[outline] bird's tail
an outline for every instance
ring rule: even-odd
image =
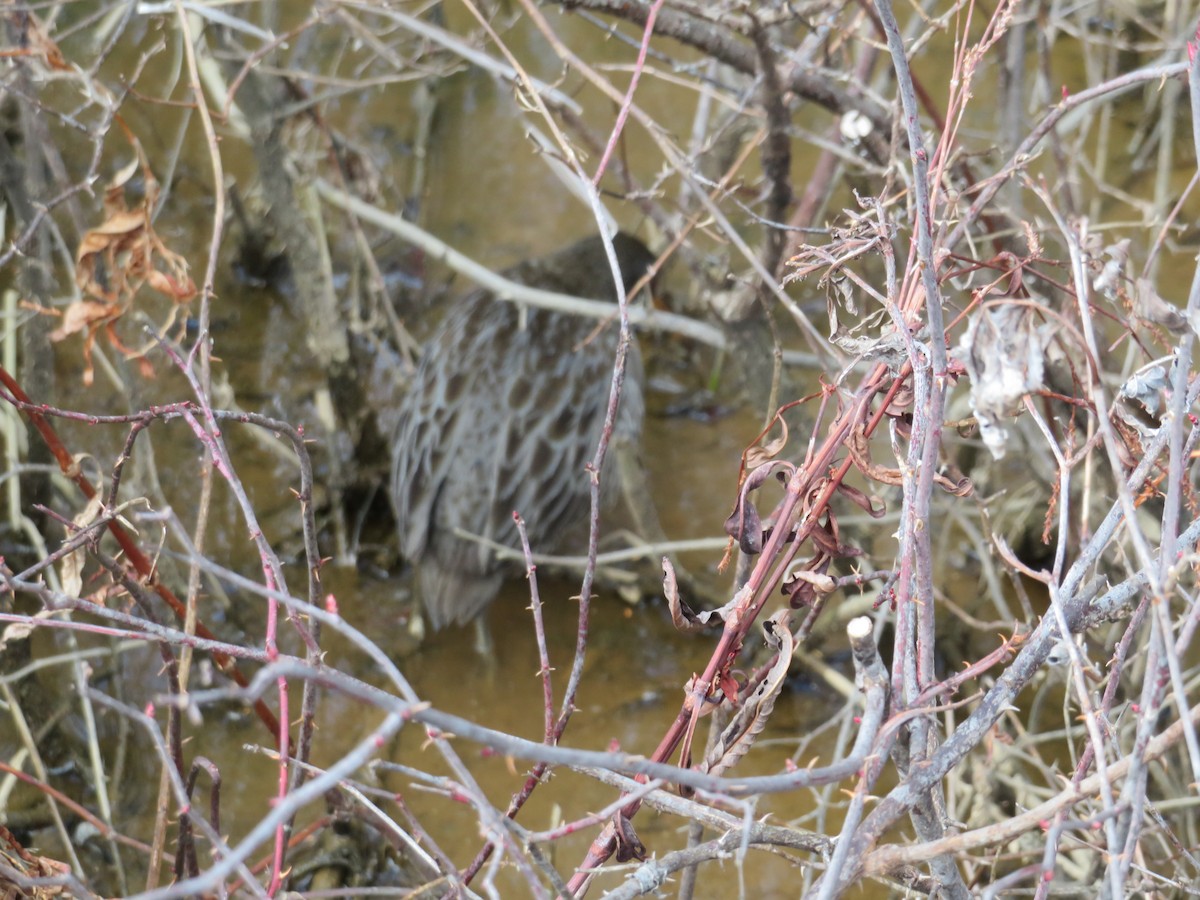
[[[496,572],[484,574],[470,571],[468,566],[436,558],[422,560],[418,570],[419,591],[429,624],[433,630],[438,630],[450,624],[465,625],[479,615],[498,593],[502,580],[501,574]]]

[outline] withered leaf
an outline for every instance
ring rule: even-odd
[[[724,669],[718,676],[718,683],[721,692],[730,703],[736,703],[737,698],[739,691],[738,683],[728,669]]]
[[[855,357],[869,361],[881,361],[893,369],[901,365],[907,357],[907,347],[902,337],[892,328],[888,328],[877,336],[856,336],[851,332],[841,328],[832,334],[830,340],[838,348]]]
[[[818,597],[833,593],[836,589],[836,581],[826,573],[832,561],[832,556],[821,554],[802,566],[790,570],[782,587],[783,592],[789,599],[789,606],[794,609],[813,606]]]
[[[914,392],[910,385],[904,384],[896,393],[885,410],[885,414],[893,418],[899,418],[911,411],[914,401]]]
[[[863,430],[857,429],[852,432],[847,445],[852,459],[862,473],[873,480],[890,485],[903,485],[903,478],[900,470],[877,465],[871,459],[869,451],[869,442]],[[949,474],[935,473],[933,482],[953,495],[961,497],[970,496],[973,491],[973,483],[956,467],[949,465],[946,470]]]
[[[1188,328],[1188,320],[1181,311],[1158,294],[1150,280],[1140,277],[1136,282],[1133,300],[1133,313],[1140,319],[1163,326],[1169,330],[1178,333]]]
[[[81,544],[63,558],[61,563],[60,578],[63,593],[70,597],[81,597],[83,588],[82,574],[86,556],[85,546]],[[76,528],[68,531],[68,537],[77,529],[84,529],[97,519],[103,506],[101,495],[95,495],[89,500],[84,509],[74,517],[73,523]]]
[[[766,443],[753,446],[746,451],[745,458],[745,464],[748,469],[755,469],[769,462],[778,456],[786,446],[789,433],[786,421],[780,416],[776,419],[782,431],[781,436]]]
[[[1120,283],[1124,276],[1129,253],[1130,239],[1123,239],[1105,248],[1104,252],[1108,260],[1093,281],[1093,289],[1102,294],[1111,300],[1115,300],[1118,295]]]
[[[861,508],[873,518],[882,518],[886,513],[886,507],[879,498],[872,498],[856,488],[842,482],[837,485],[837,490],[853,503]],[[877,501],[881,504],[877,508],[872,501]]]
[[[1156,415],[1160,406],[1164,392],[1169,386],[1166,368],[1160,365],[1156,365],[1136,373],[1121,387],[1121,394],[1135,400],[1143,406],[1150,415]]]
[[[762,681],[744,701],[733,720],[728,724],[700,766],[701,770],[717,776],[734,765],[748,752],[768,720],[787,674],[794,651],[794,640],[789,627],[791,610],[783,609],[762,624],[766,641],[777,653],[776,660]]]
[[[742,552],[749,554],[761,553],[763,540],[761,519],[754,504],[743,493],[739,498],[737,505],[724,524],[725,533],[737,540]]]
[[[952,464],[945,467],[945,474],[939,473],[934,476],[935,483],[954,496],[963,497],[971,496],[974,491],[974,485],[970,478]]]
[[[63,314],[61,324],[49,334],[51,341],[57,342],[72,334],[85,330],[92,331],[114,317],[115,313],[111,304],[93,300],[81,299],[69,304]]]
[[[168,248],[154,228],[152,215],[158,198],[158,185],[140,144],[126,132],[137,157],[116,174],[106,186],[104,201],[104,221],[84,234],[76,251],[75,278],[81,297],[66,309],[63,323],[51,336],[56,341],[78,332],[84,332],[84,382],[90,383],[92,376],[91,353],[98,332],[103,328],[115,350],[130,358],[141,358],[146,351],[126,348],[118,338],[113,324],[129,311],[142,287],[146,286],[171,301],[165,328],[174,321],[178,305],[188,302],[197,292],[185,259]],[[125,185],[140,167],[143,174],[144,191],[141,201],[132,209],[125,204]]]
[[[676,574],[670,559],[664,555],[662,559],[664,596],[667,601],[674,626],[682,633],[697,633],[705,631],[714,626],[721,620],[719,611],[705,611],[697,614],[680,596]]]
[[[974,316],[960,344],[959,352],[971,382],[970,403],[979,424],[981,437],[994,458],[1000,459],[1006,453],[1008,434],[1001,421],[1026,394],[1039,389],[1043,383],[1044,361],[1043,342],[1030,309],[1019,303],[986,305]]]
[[[892,469],[874,464],[870,456],[868,439],[863,428],[852,429],[848,442],[848,448],[852,459],[857,468],[870,479],[889,485],[900,485],[904,482],[900,469]]]
[[[795,466],[785,461],[775,461],[749,470],[740,490],[738,500],[733,511],[724,523],[725,533],[737,540],[743,552],[750,554],[757,554],[761,552],[763,544],[763,530],[761,518],[749,495],[760,487],[773,475],[779,476],[781,481],[785,482],[795,473]]]
[[[625,863],[632,860],[643,861],[647,858],[647,850],[638,837],[629,818],[620,812],[616,812],[613,819],[615,839],[617,844],[616,855],[618,862]]]
[[[24,616],[21,620],[8,625],[0,634],[0,652],[7,650],[10,643],[27,640],[30,636],[42,626],[40,621],[50,619],[59,614],[56,610],[42,610],[30,616]]]
[[[857,557],[863,555],[863,551],[855,546],[841,542],[839,531],[835,528],[831,529],[826,524],[813,530],[809,536],[814,545],[821,553],[834,559],[841,559]]]

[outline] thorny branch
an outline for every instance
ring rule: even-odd
[[[0,175],[6,223],[3,381],[6,529],[0,532],[0,701],[15,725],[2,770],[36,797],[0,832],[0,885],[38,886],[150,897],[314,891],[334,871],[341,891],[404,887],[432,896],[581,896],[603,879],[615,898],[651,894],[687,867],[757,887],[783,864],[805,898],[843,897],[869,879],[953,897],[1021,889],[1045,898],[1062,881],[1115,898],[1186,891],[1200,876],[1187,798],[1200,770],[1193,640],[1200,621],[1196,584],[1200,281],[1193,244],[1200,131],[1197,9],[979,7],[962,0],[928,18],[892,4],[565,0],[559,17],[523,0],[519,18],[486,9],[402,11],[351,0],[232,10],[176,1],[66,14],[53,4],[6,9]],[[401,386],[421,294],[437,294],[442,268],[464,272],[508,301],[613,320],[613,306],[526,288],[495,275],[496,251],[537,242],[489,179],[537,197],[545,232],[560,226],[551,196],[574,196],[589,231],[637,227],[662,253],[671,310],[620,307],[606,435],[591,462],[592,514],[570,655],[551,639],[551,602],[533,564],[545,548],[522,545],[533,608],[536,689],[502,669],[506,707],[434,704],[413,681],[425,659],[397,651],[398,612],[340,613],[345,575],[321,553],[331,539],[340,563],[371,543],[350,537],[346,513],[379,483],[369,448],[387,440],[387,404],[358,389],[382,368]],[[635,609],[616,643],[649,642],[657,663],[702,647],[684,687],[638,671],[651,724],[605,747],[575,712],[616,684],[598,615],[602,466],[635,330],[678,372],[709,370],[716,408],[771,396],[767,428],[720,485],[687,469],[663,493],[727,496],[740,576],[717,609],[698,610],[670,576],[664,588],[680,641],[649,628],[656,609]],[[842,688],[822,728],[783,716],[798,658]],[[271,777],[237,777],[246,759],[222,712],[246,707],[269,732]],[[691,826],[690,846],[641,826],[646,805]],[[114,860],[112,879],[68,833],[90,822]],[[69,673],[72,696],[44,699],[41,671]],[[328,367],[285,359],[315,345],[337,348]],[[534,741],[508,722],[508,706],[535,710]],[[543,796],[563,817],[535,827],[529,801]],[[285,476],[246,448],[284,445]],[[1175,125],[1188,106],[1194,146],[1181,154]],[[25,849],[55,834],[64,864]],[[55,465],[25,456],[24,423]],[[480,693],[462,659],[456,700]],[[506,762],[503,782],[484,777],[491,756]],[[243,356],[273,371],[259,384]],[[948,58],[944,80],[921,75]]]

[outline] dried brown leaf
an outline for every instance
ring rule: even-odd
[[[860,490],[842,482],[838,484],[837,489],[841,494],[866,512],[873,518],[880,518],[886,514],[886,507],[878,497],[870,497]],[[874,506],[875,502],[879,502],[879,506]]]
[[[750,554],[757,554],[761,552],[763,544],[763,530],[762,521],[754,504],[749,495],[760,487],[773,475],[778,476],[785,482],[795,472],[795,466],[785,461],[775,461],[750,470],[747,475],[740,489],[738,500],[733,511],[724,523],[725,533],[737,540],[743,552]]]
[[[1136,280],[1133,301],[1133,312],[1136,317],[1145,321],[1160,325],[1175,333],[1180,333],[1188,328],[1188,320],[1178,308],[1161,297],[1148,279],[1140,278]]]
[[[788,597],[789,607],[795,609],[814,606],[818,599],[836,591],[836,583],[827,573],[834,556],[826,553],[822,552],[803,566],[792,569],[785,580],[781,590]]]
[[[782,431],[781,436],[764,444],[757,445],[749,448],[744,455],[746,469],[753,469],[765,464],[776,458],[786,447],[789,433],[786,421],[781,417],[776,417]]]
[[[614,830],[617,846],[615,854],[618,862],[627,863],[633,860],[644,861],[647,857],[647,850],[638,837],[629,818],[619,811],[613,816]]]
[[[125,347],[117,338],[113,325],[131,309],[139,292],[144,285],[172,302],[167,324],[174,320],[176,306],[192,299],[197,292],[185,259],[168,248],[153,228],[152,214],[158,195],[158,186],[139,143],[128,134],[136,158],[116,173],[105,189],[104,221],[84,234],[76,251],[75,278],[82,299],[68,306],[63,325],[51,336],[55,341],[78,332],[84,333],[85,384],[92,380],[91,350],[99,329],[103,327],[115,350],[132,359],[143,357],[144,351]],[[139,168],[143,175],[144,191],[141,202],[131,210],[126,204],[124,188]]]
[[[766,641],[777,653],[776,660],[762,681],[744,701],[734,718],[726,727],[700,766],[702,771],[718,775],[735,765],[750,749],[768,721],[787,674],[794,651],[794,640],[789,628],[790,610],[784,608],[762,624]]]
[[[664,596],[667,601],[673,624],[681,633],[698,633],[706,630],[715,625],[719,618],[711,611],[696,613],[680,596],[676,574],[670,559],[664,555],[662,559]]]
[[[848,441],[848,448],[852,459],[856,467],[870,479],[889,485],[900,485],[904,482],[900,469],[892,469],[874,464],[870,458],[869,441],[862,427],[853,429]]]

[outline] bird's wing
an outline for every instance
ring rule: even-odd
[[[496,314],[482,298],[468,299],[454,309],[427,346],[410,389],[403,402],[393,446],[392,490],[402,555],[415,562],[423,558],[435,529],[459,527],[477,532],[486,527],[486,494],[477,488],[487,480],[476,449],[488,436],[489,421],[494,427],[495,419],[479,415],[479,398],[489,392],[489,370],[494,366],[494,343],[487,340],[491,332],[472,319]],[[454,364],[445,364],[446,354],[458,357]]]

